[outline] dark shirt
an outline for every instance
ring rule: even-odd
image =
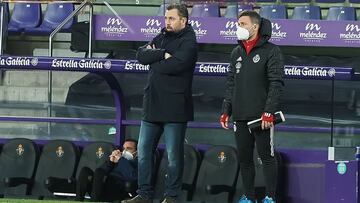
[[[117,163],[112,162],[109,160],[102,165],[102,168],[108,173],[113,176],[117,177],[122,181],[136,181],[138,178],[138,170],[137,172],[138,160],[136,159],[132,160],[128,160],[122,157],[121,157]]]

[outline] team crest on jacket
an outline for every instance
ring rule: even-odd
[[[235,64],[236,73],[240,73],[240,70],[242,65],[240,61],[237,61],[236,66]]]
[[[260,57],[259,54],[256,54],[253,58],[253,62],[256,63],[258,63],[260,61]]]

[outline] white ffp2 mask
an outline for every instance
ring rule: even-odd
[[[250,36],[250,34],[248,30],[239,26],[237,26],[237,32],[236,30],[237,39],[240,40],[248,40]]]
[[[122,157],[123,157],[128,160],[133,160],[134,159],[134,155],[128,151],[124,150],[122,153]]]

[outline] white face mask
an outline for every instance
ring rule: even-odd
[[[236,33],[238,40],[248,40],[250,36],[250,34],[248,30],[239,26],[237,26],[237,30]]]
[[[128,160],[133,160],[134,159],[134,155],[130,152],[125,150],[122,152],[122,157],[123,157]]]

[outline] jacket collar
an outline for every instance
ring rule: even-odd
[[[183,29],[176,33],[172,32],[168,32],[167,33],[166,28],[162,28],[161,33],[164,35],[173,36],[180,37],[184,34],[191,30],[191,26],[192,25],[188,24]]]
[[[254,47],[259,47],[268,42],[271,37],[272,31],[272,27],[271,23],[268,19],[264,18],[261,18],[260,28],[259,31],[258,36],[259,34],[260,38],[257,42]],[[243,44],[239,39],[238,42],[242,47],[243,45]]]

